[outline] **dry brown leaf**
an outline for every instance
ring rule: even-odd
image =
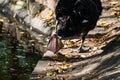
[[[54,65],[50,62],[48,62],[48,66],[52,66]]]
[[[38,78],[42,78],[46,75],[41,74],[38,74]]]
[[[38,12],[35,16],[37,17],[41,15],[41,12]]]
[[[94,78],[91,80],[99,80],[95,78]]]
[[[67,64],[65,65],[67,69],[70,68],[71,65],[69,64]]]
[[[110,3],[110,5],[115,5],[119,3],[116,1],[112,1],[108,3]]]
[[[66,63],[62,62],[56,62],[57,65],[64,65]]]
[[[73,77],[73,75],[71,74],[68,74],[64,75],[64,77],[66,80],[71,77]]]
[[[58,73],[62,73],[63,71],[63,70],[60,66],[58,69]]]
[[[56,26],[57,25],[53,24],[50,26],[55,28]]]
[[[67,45],[74,44],[74,42],[70,40],[67,40],[66,43]]]
[[[4,20],[0,18],[0,22],[3,22]]]
[[[105,23],[107,22],[100,20],[97,22],[97,26],[108,27],[112,24],[109,23]],[[113,13],[112,12],[112,14],[113,14]]]
[[[67,40],[65,41],[64,42],[64,48],[69,48],[76,47],[80,44],[76,44],[78,43],[71,40]]]
[[[59,77],[58,75],[56,80],[64,80],[64,78],[60,76]]]
[[[47,70],[46,72],[46,76],[51,76],[56,74],[55,71],[56,70]]]
[[[113,8],[110,9],[117,11],[120,11],[120,7],[115,7]]]
[[[66,54],[65,52],[65,56],[69,58],[69,57],[73,57],[72,56],[71,52],[67,52]]]
[[[31,26],[29,28],[32,32],[33,27]]]
[[[54,11],[50,10],[47,15],[43,17],[45,20],[50,21],[53,17],[53,12]]]

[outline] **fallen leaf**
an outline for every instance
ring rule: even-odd
[[[0,22],[3,22],[4,20],[0,18]]]
[[[71,48],[76,47],[80,44],[76,44],[78,43],[71,40],[67,40],[65,41],[64,42],[64,48]]]
[[[110,3],[110,5],[115,5],[119,3],[116,1],[112,1],[108,3]]]
[[[99,80],[95,78],[94,78],[91,80]]]
[[[51,76],[56,74],[54,70],[47,70],[46,73],[47,76]]]
[[[99,20],[97,23],[97,26],[108,27],[112,24],[110,23],[106,23],[106,21]],[[113,15],[113,14],[112,13],[112,15]]]
[[[67,52],[66,54],[65,52],[65,56],[69,58],[70,57],[72,57],[72,53],[71,52]]]
[[[70,68],[71,65],[69,64],[64,65],[68,68]]]
[[[57,65],[64,65],[66,63],[62,62],[56,62]]]
[[[63,70],[60,66],[58,69],[58,73],[62,73],[63,71]]]
[[[52,66],[54,65],[50,62],[48,62],[48,66]]]
[[[40,78],[42,78],[46,75],[40,74],[38,74],[39,79]]]
[[[46,15],[42,18],[46,20],[46,21],[50,21],[53,17],[53,11],[49,10],[51,11],[48,11],[47,15]]]

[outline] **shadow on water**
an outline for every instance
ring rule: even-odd
[[[3,32],[4,33],[0,34],[0,80],[29,80],[29,77],[34,68],[37,63],[38,60],[42,58],[41,57],[39,53],[38,52],[34,52],[33,54],[32,49],[31,51],[31,49],[23,49],[23,47],[18,44],[18,42],[8,34],[7,34]],[[35,55],[34,53],[37,53]]]

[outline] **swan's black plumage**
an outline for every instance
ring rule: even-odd
[[[102,7],[101,2],[100,0],[60,0],[57,5],[55,11],[56,18],[58,22],[58,24],[60,28],[58,31],[58,35],[64,38],[64,37],[68,37],[73,36],[76,34],[80,34],[83,33],[82,38],[82,43],[79,49],[79,50],[81,49],[84,42],[85,38],[89,31],[95,28],[97,22],[102,11]]]

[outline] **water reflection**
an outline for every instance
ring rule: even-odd
[[[4,33],[0,34],[0,80],[29,80],[29,77],[34,68],[37,63],[37,61],[41,58],[40,54],[36,52],[34,53],[32,53],[31,49],[26,49],[28,50],[23,49],[23,47],[18,44],[18,42],[8,34],[7,34],[3,32]]]

